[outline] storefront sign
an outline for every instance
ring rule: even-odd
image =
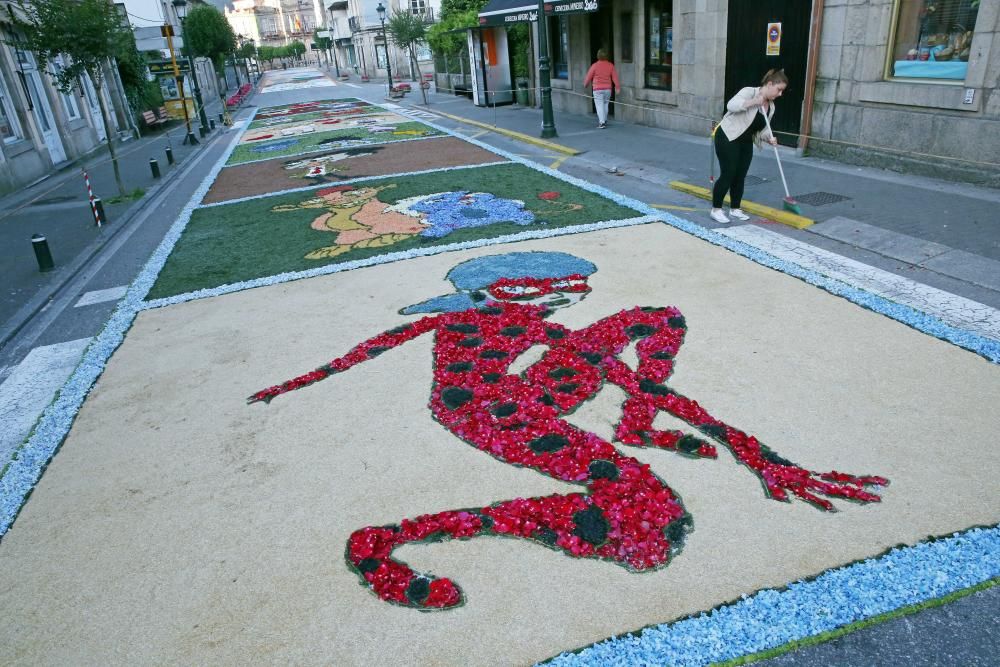
[[[162,60],[160,61],[151,61],[147,63],[150,73],[154,75],[163,75],[167,74],[174,75],[174,67],[172,61],[168,60]],[[177,68],[182,73],[190,71],[189,65],[186,59],[177,59]]]
[[[598,0],[574,0],[566,2],[559,2],[545,3],[544,7],[546,15],[555,15],[571,13],[592,12],[598,11]]]
[[[781,35],[782,31],[780,22],[768,23],[767,32],[766,56],[776,56],[780,55],[780,51]]]

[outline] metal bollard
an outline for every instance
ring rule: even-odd
[[[109,222],[105,212],[101,198],[97,197],[94,200],[94,206],[102,224],[108,224]]]
[[[223,123],[224,121],[224,117],[223,112],[220,112],[218,115],[218,121],[219,123]]]
[[[203,125],[199,125],[199,133],[201,138],[205,138],[207,134],[207,128]]]
[[[168,165],[174,165],[174,157],[172,147],[168,146],[165,149]]]
[[[216,121],[213,119],[209,119],[210,125],[210,130],[214,131],[216,128]]]
[[[46,272],[54,269],[54,263],[45,237],[37,233],[32,235],[31,239],[33,248],[39,268],[39,272]]]
[[[151,157],[149,161],[151,171],[153,178],[160,178],[161,175],[157,159]]]

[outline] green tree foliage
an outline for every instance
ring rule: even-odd
[[[62,56],[62,66],[55,77],[57,88],[69,94],[84,74],[89,75],[97,90],[101,91],[105,76],[105,66],[110,66],[112,58],[119,54],[123,40],[132,39],[131,33],[122,26],[121,18],[114,5],[106,0],[32,0],[30,4],[19,0],[20,16],[13,18],[24,35],[26,49],[34,52],[42,68],[46,70],[52,61]],[[113,140],[114,133],[104,95],[98,95],[108,146],[112,159],[116,181],[121,196],[127,196],[121,177]]]
[[[466,35],[464,29],[478,26],[478,9],[471,9],[464,12],[454,13],[446,16],[442,13],[442,20],[428,28],[426,40],[435,53],[451,55],[456,54],[466,45]]]
[[[222,76],[226,56],[236,48],[236,40],[234,32],[222,13],[217,10],[214,6],[206,4],[198,4],[191,9],[184,20],[183,30],[184,36],[185,50],[190,49],[190,53],[196,56],[208,58],[212,61],[217,71]]]
[[[307,48],[303,42],[296,40],[288,44],[288,52],[290,56],[296,59],[300,58],[307,52]]]
[[[404,11],[396,10],[386,25],[386,31],[397,45],[407,50],[413,66],[417,74],[418,81],[422,82],[422,77],[416,55],[416,45],[426,40],[427,27],[421,16]],[[427,104],[426,90],[421,86],[424,104]]]
[[[161,54],[157,51],[141,53],[136,49],[135,42],[131,35],[123,32],[119,36],[115,59],[117,63],[120,79],[133,112],[139,112],[149,109],[155,109],[164,104],[161,88],[155,80],[151,81],[147,79],[147,64],[150,59],[156,60],[161,58]]]
[[[441,5],[441,17],[443,19],[453,14],[464,14],[471,10],[477,13],[486,5],[488,0],[442,0]]]

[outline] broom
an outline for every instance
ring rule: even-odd
[[[793,199],[790,195],[778,152],[777,146],[773,145],[776,160],[782,182],[784,188],[785,196],[783,200],[783,208],[796,214],[801,215],[801,210],[797,201]],[[764,117],[767,128],[772,135],[768,117],[766,112],[762,107],[761,112]]]

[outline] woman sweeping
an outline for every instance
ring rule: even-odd
[[[765,74],[759,87],[747,87],[740,90],[727,104],[727,111],[714,133],[714,143],[721,170],[720,176],[714,185],[711,218],[718,223],[727,223],[731,221],[722,209],[724,199],[727,192],[730,197],[730,217],[740,220],[750,220],[748,216],[740,209],[746,176],[752,160],[754,142],[763,139],[774,146],[778,142],[769,128],[769,121],[774,115],[774,101],[782,95],[788,84],[788,79],[783,70],[772,69]]]

